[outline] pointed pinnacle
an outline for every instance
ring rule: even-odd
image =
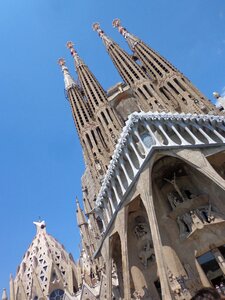
[[[122,26],[121,27],[121,23],[120,19],[117,18],[113,20],[112,25],[114,28],[118,28],[118,30],[126,39],[128,34],[129,35],[128,31]]]
[[[63,66],[65,66],[65,59],[63,58],[59,58],[58,60],[58,64],[62,67]]]
[[[3,289],[2,300],[8,300],[7,293],[6,294],[6,289],[5,288]]]
[[[106,36],[105,32],[100,28],[100,24],[97,22],[95,22],[94,24],[93,22],[92,29],[97,32],[99,36],[103,41],[106,47],[108,48],[113,42],[108,36]]]
[[[58,63],[61,67],[64,77],[65,88],[68,92],[68,89],[75,85],[75,82],[69,73],[68,69],[65,63],[65,59],[64,58],[60,58],[58,61]]]
[[[114,19],[112,23],[113,27],[118,27],[122,24],[121,23],[120,19],[116,18],[117,19]]]
[[[131,49],[133,49],[135,45],[139,40],[139,39],[129,32],[128,32],[126,28],[121,25],[121,23],[120,18],[119,20],[118,18],[113,20],[112,24],[114,28],[118,28],[119,33],[126,39]]]
[[[74,48],[74,45],[72,41],[68,41],[66,45],[67,48],[70,49],[71,55],[73,56],[75,63],[76,67],[83,65],[84,65],[84,63],[79,56],[77,52]]]

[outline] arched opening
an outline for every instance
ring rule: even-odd
[[[128,257],[129,262],[130,278],[130,287],[131,297],[137,298],[138,296],[142,299],[150,299],[151,296],[155,299],[160,299],[160,295],[158,293],[154,283],[157,279],[157,268],[156,264],[152,238],[146,210],[140,197],[138,197],[130,203],[128,209],[127,237]]]
[[[204,263],[207,262],[207,268],[213,266],[208,272],[213,276],[218,267],[213,259],[209,258],[209,263],[205,260],[208,252],[212,249],[225,244],[225,207],[223,198],[224,190],[214,182],[214,178],[204,174],[204,169],[195,168],[193,164],[189,164],[181,159],[169,156],[165,156],[154,163],[152,170],[152,184],[154,208],[161,237],[163,254],[171,287],[175,294],[177,290],[185,295],[185,290],[189,286],[191,290],[198,289],[204,284]],[[197,268],[196,261],[199,257],[200,266]],[[190,155],[199,155],[194,150]]]
[[[115,233],[111,238],[111,244],[112,262],[112,276],[117,277],[118,283],[118,291],[121,299],[122,298],[123,300],[124,296],[124,288],[123,277],[122,258],[121,245],[121,241],[120,237],[118,233]]]

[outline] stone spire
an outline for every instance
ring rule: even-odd
[[[89,125],[91,121],[93,116],[90,108],[88,104],[84,99],[81,87],[73,80],[69,73],[68,69],[65,64],[65,60],[61,57],[58,61],[58,63],[61,67],[62,71],[64,75],[65,87],[67,94],[67,96],[69,100],[71,105],[72,113],[74,120],[80,139],[82,139],[81,134],[82,130],[85,130],[85,125]]]
[[[9,283],[10,289],[10,300],[15,300],[15,295],[14,286],[14,282],[12,274],[10,274],[10,285]]]
[[[126,28],[121,25],[121,21],[118,19],[114,19],[112,24],[114,28],[115,26],[118,30],[126,40],[127,41],[129,46],[134,53],[143,64],[149,73],[151,77],[159,79],[171,72],[172,72],[176,71],[175,67],[169,62],[164,58],[158,54],[152,49],[148,46],[142,41],[129,32]]]
[[[126,28],[122,26],[121,25],[120,19],[116,18],[118,19],[114,19],[112,23],[114,28],[115,27],[119,29],[118,30],[124,37],[127,41],[131,49],[134,49],[135,45],[139,42],[140,42],[140,39],[139,39],[135,36],[129,32],[128,32]]]
[[[99,23],[94,23],[92,26],[93,30],[95,30],[103,41],[110,56],[113,62],[124,81],[133,89],[137,97],[140,104],[142,110],[147,111],[151,110],[155,111],[170,110],[174,110],[169,108],[169,104],[164,101],[161,96],[159,97],[157,89],[154,85],[153,81],[140,66],[133,60],[131,56],[126,53],[119,45],[107,37],[104,32],[100,27]],[[105,40],[110,40],[110,43],[106,43]]]
[[[2,300],[8,300],[6,289],[3,289],[2,298]]]
[[[124,37],[127,41],[131,49],[134,53],[134,56],[138,58],[143,65],[144,69],[149,76],[156,81],[156,86],[158,87],[160,96],[167,102],[172,104],[173,110],[180,112],[205,113],[212,112],[216,109],[209,100],[179,71],[167,60],[138,38],[129,32],[126,28],[122,26],[119,19],[115,19],[112,26],[118,28],[118,30]]]
[[[78,290],[78,279],[76,266],[71,255],[67,253],[62,245],[46,232],[46,226],[44,221],[38,221],[33,223],[36,225],[37,233],[30,246],[25,254],[21,263],[17,270],[17,273],[14,280],[10,277],[10,299],[14,300],[27,299],[47,299],[48,295],[54,295],[54,290],[61,290],[60,294],[68,293],[71,295]],[[14,299],[14,295],[16,295],[16,299]]]
[[[61,57],[58,61],[58,63],[61,67],[64,77],[65,87],[66,91],[67,91],[71,88],[76,85],[75,81],[74,80],[71,76],[68,69],[65,64],[65,60],[62,58]]]
[[[89,230],[89,226],[83,211],[80,206],[78,198],[76,196],[76,203],[77,207],[76,211],[77,223],[79,227],[81,236],[82,238],[82,246],[87,254],[91,257],[94,253],[94,243],[92,240],[92,238]]]
[[[77,207],[76,211],[77,221],[78,226],[80,227],[85,224],[87,224],[87,222],[84,214],[83,211],[80,206],[78,198],[76,196],[76,203]]]
[[[94,161],[92,160],[90,164],[91,165],[96,167],[95,174],[98,173],[102,176],[110,159],[110,155],[111,155],[113,151],[119,135],[120,130],[123,125],[118,116],[108,102],[106,93],[96,78],[84,62],[80,58],[77,53],[72,42],[68,42],[67,45],[74,59],[76,69],[82,89],[83,97],[87,106],[90,107],[93,115],[93,121],[91,124],[89,121],[89,127],[85,129],[84,133],[85,135],[82,139],[87,147],[89,148],[90,156],[94,156]]]
[[[76,68],[80,82],[83,88],[83,90],[88,102],[92,108],[93,112],[96,112],[101,104],[106,103],[107,103],[107,98],[106,94],[104,90],[93,74],[84,62],[79,57],[77,52],[74,48],[73,42],[69,41],[71,42],[67,42],[67,48],[69,48],[72,56],[73,56]]]

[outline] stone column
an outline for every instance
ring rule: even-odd
[[[130,281],[129,262],[128,258],[127,233],[127,208],[126,206],[123,210],[123,221],[124,219],[123,227],[121,231],[123,238],[122,240],[121,238],[121,243],[122,261],[123,274],[124,292],[124,300],[129,300],[131,299],[130,290]]]
[[[106,269],[107,287],[107,299],[111,299],[112,297],[112,252],[110,240],[108,237],[106,241],[105,239],[106,249],[106,260],[105,258],[106,265]]]
[[[14,283],[14,281],[12,275],[13,274],[10,274],[10,300],[15,300]]]
[[[151,166],[150,163],[144,173],[147,173],[145,178],[141,178],[147,184],[142,186],[141,195],[141,197],[146,208],[147,213],[150,227],[154,249],[157,266],[161,287],[162,293],[162,300],[172,300],[174,299],[172,295],[171,294],[170,288],[167,276],[167,267],[164,258],[162,245],[160,233],[155,210],[154,205],[152,193],[152,181],[150,173],[151,171]]]

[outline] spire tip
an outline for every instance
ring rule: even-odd
[[[66,46],[68,49],[72,49],[74,45],[74,44],[72,41],[68,41],[66,44]]]
[[[117,18],[113,20],[112,25],[114,27],[118,27],[122,24],[121,23],[120,19]]]
[[[94,31],[98,31],[96,30],[100,29],[100,24],[97,22],[96,22],[92,24],[92,28]]]
[[[58,61],[58,65],[62,66],[60,67],[65,66],[65,59],[63,58],[59,58]]]

